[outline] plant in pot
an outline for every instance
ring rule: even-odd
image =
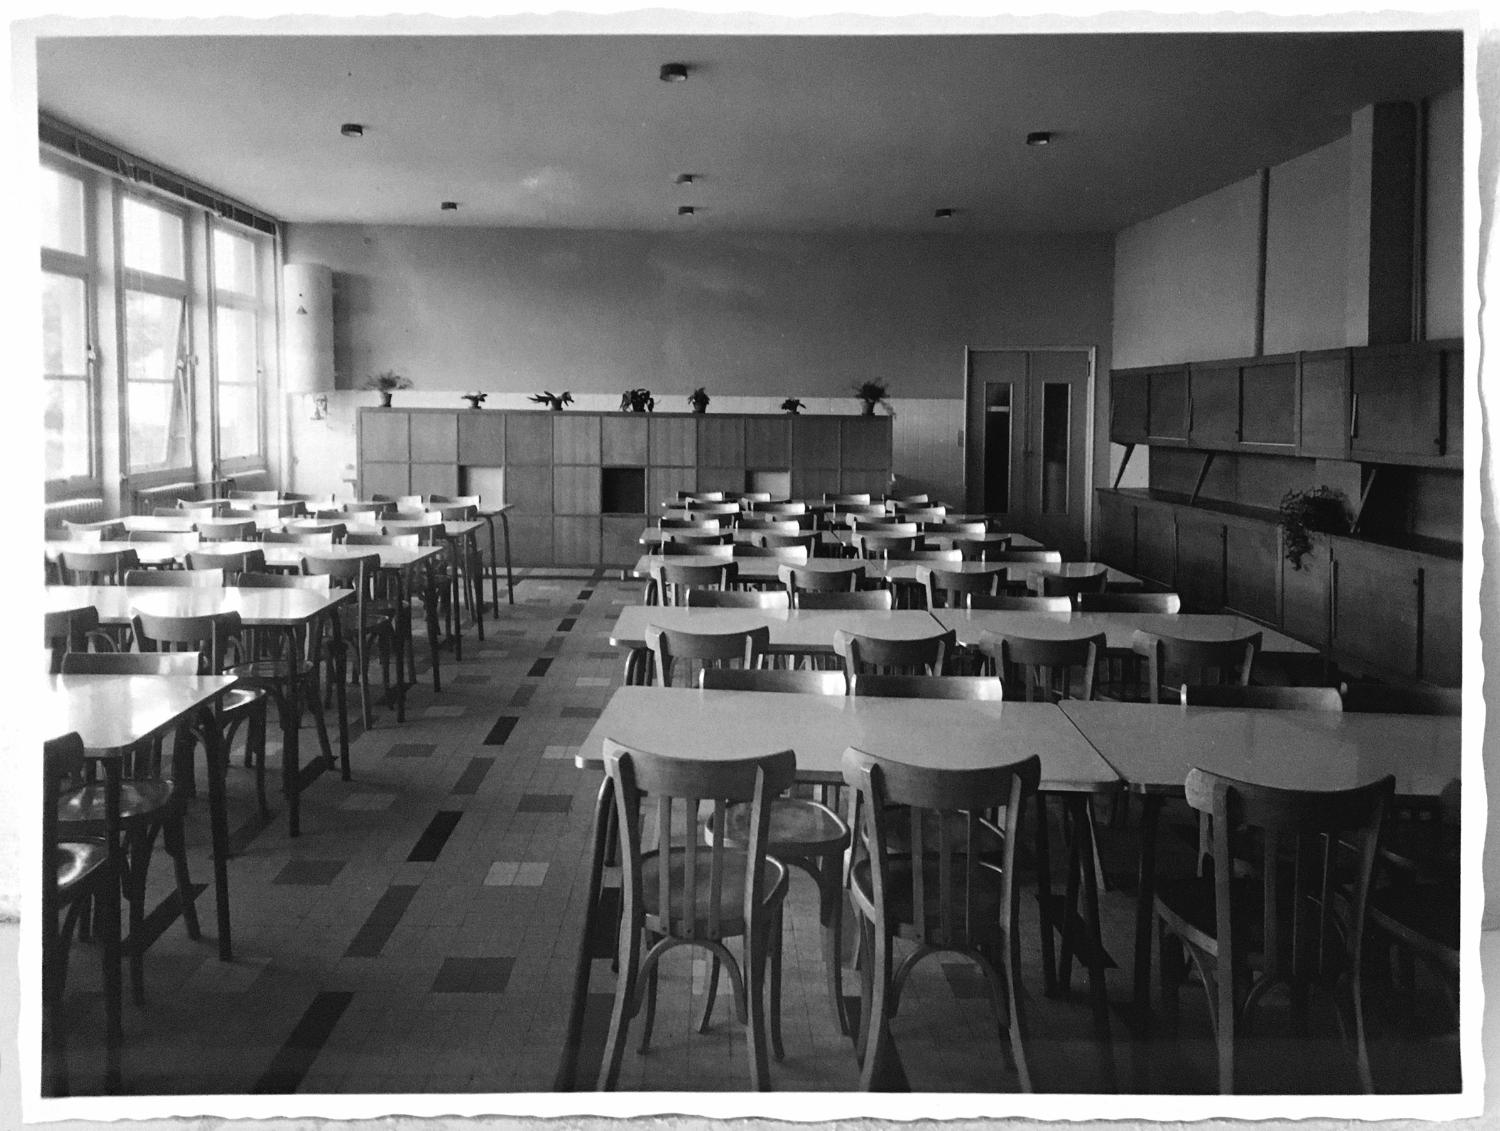
[[[562,411],[564,406],[573,402],[570,391],[565,391],[560,394],[554,394],[544,389],[542,393],[530,395],[529,400],[535,403],[547,405],[553,411]]]
[[[1302,569],[1302,558],[1312,550],[1311,534],[1319,532],[1331,533],[1348,531],[1349,527],[1345,495],[1337,490],[1324,485],[1302,491],[1288,491],[1281,500],[1279,514],[1286,560],[1297,570]]]
[[[392,402],[392,395],[394,391],[413,387],[411,380],[391,370],[383,372],[367,378],[363,388],[376,391],[380,397],[380,407],[390,407]]]
[[[705,413],[711,399],[702,386],[696,388],[687,398],[693,412],[699,414]]]
[[[469,401],[471,409],[481,409],[483,403],[487,398],[487,394],[483,392],[473,392],[460,395],[464,399]]]
[[[627,389],[621,396],[620,411],[649,412],[654,409],[654,399],[649,389],[641,388]]]
[[[792,415],[797,415],[805,405],[800,399],[793,397],[788,397],[781,403],[780,408],[785,412]]]
[[[877,405],[887,400],[889,395],[886,385],[882,382],[873,380],[868,380],[853,386],[856,396],[862,403],[862,415],[873,415]]]

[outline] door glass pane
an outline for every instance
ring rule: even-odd
[[[42,229],[42,246],[80,255],[86,253],[84,217],[84,184],[81,179],[44,166],[41,171]]]
[[[220,459],[256,455],[259,451],[259,410],[256,386],[220,385],[218,398]]]
[[[49,379],[44,384],[44,466],[46,478],[51,479],[86,476],[90,474],[90,432],[88,383],[86,379]]]
[[[1050,382],[1043,385],[1041,432],[1041,508],[1043,514],[1068,514],[1068,495],[1071,387],[1067,384]]]
[[[91,422],[89,390],[86,282],[81,278],[48,272],[43,274],[42,299],[44,362],[44,472],[49,479],[89,475],[91,471]]]
[[[126,268],[178,279],[185,279],[184,260],[184,224],[181,216],[132,197],[123,200],[122,215],[124,264]]]
[[[985,386],[984,489],[984,511],[992,513],[1009,513],[1011,509],[1010,496],[1010,475],[1012,432],[1012,385],[1008,382],[989,382]]]
[[[218,288],[248,295],[256,293],[255,272],[255,245],[251,239],[220,227],[214,230],[213,244],[215,284]]]
[[[44,362],[43,373],[48,376],[61,375],[84,376],[87,371],[87,312],[85,280],[77,277],[44,272],[42,295]]]
[[[126,357],[129,466],[132,471],[166,467],[186,467],[190,465],[188,441],[188,394],[186,383],[185,299],[178,297],[156,295],[138,291],[126,291]]]
[[[256,316],[254,311],[219,305],[216,312],[216,333],[217,374],[221,382],[252,384],[257,382],[258,358],[256,339]]]

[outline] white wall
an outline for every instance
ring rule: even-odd
[[[1349,181],[1349,138],[1345,137],[1270,170],[1267,217],[1264,350],[1268,354],[1344,346],[1345,270]]]
[[[1463,337],[1463,178],[1462,145],[1464,134],[1462,89],[1457,89],[1428,100],[1425,274],[1427,336],[1434,339]]]

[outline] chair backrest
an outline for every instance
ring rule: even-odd
[[[975,594],[967,596],[967,604],[970,609],[1021,612],[1068,613],[1073,612],[1073,603],[1069,597],[1024,596],[1009,594],[989,596]]]
[[[358,594],[359,605],[375,596],[375,582],[381,566],[381,558],[378,551],[345,557],[321,557],[314,554],[303,555],[301,559],[301,572],[310,575],[323,575],[329,577],[333,587],[352,589]]]
[[[63,550],[59,556],[63,579],[67,583],[84,585],[101,584],[110,585],[121,584],[124,574],[141,566],[135,550],[127,549],[106,551]]]
[[[735,523],[735,530],[761,533],[772,533],[797,536],[803,532],[798,522],[793,519],[765,518],[750,516],[742,516]]]
[[[835,633],[834,650],[843,659],[846,674],[852,679],[870,667],[880,674],[923,674],[933,676],[944,675],[946,664],[956,645],[955,633],[951,630],[926,637],[906,639],[883,638],[840,630]]]
[[[691,518],[737,515],[740,511],[740,506],[737,502],[715,501],[690,501],[687,505],[687,515]]]
[[[653,659],[653,667],[657,681],[662,687],[671,686],[674,673],[681,675],[694,662],[707,666],[720,666],[737,663],[748,668],[758,666],[769,645],[769,627],[761,626],[747,630],[723,633],[705,633],[668,629],[649,624],[646,631],[646,643]],[[698,680],[695,671],[687,670],[682,683],[691,686]],[[679,668],[677,661],[689,662]]]
[[[808,514],[806,503],[799,501],[777,502],[765,502],[753,501],[748,505],[751,512],[763,515],[773,515],[796,516]]]
[[[988,554],[984,560],[1005,563],[1061,564],[1062,556],[1060,551],[1052,549],[1005,549]]]
[[[692,556],[718,559],[727,561],[734,557],[733,545],[728,541],[716,542],[680,541],[673,539],[661,542],[655,551],[662,556]]]
[[[76,522],[64,519],[61,524],[69,540],[82,541],[95,541],[110,540],[120,537],[125,531],[125,525],[122,519],[111,519],[94,522]]]
[[[963,560],[990,562],[999,562],[1005,560],[1004,556],[1010,552],[1010,538],[998,540],[967,538],[958,533],[953,539],[952,548],[958,550]],[[982,529],[973,533],[983,533]]]
[[[433,505],[428,508],[428,513],[436,514],[445,522],[473,521],[477,516],[477,505],[464,503],[465,504],[447,504]]]
[[[330,592],[332,579],[327,574],[315,575],[245,572],[237,576],[233,582],[233,586],[241,588],[262,588],[305,589],[324,592]]]
[[[1253,1000],[1272,982],[1319,976],[1336,957],[1344,970],[1355,969],[1360,961],[1366,903],[1381,821],[1394,796],[1394,778],[1389,776],[1363,786],[1337,791],[1292,790],[1235,780],[1194,767],[1185,780],[1186,801],[1195,810],[1212,818],[1210,838],[1215,894],[1215,932],[1220,970],[1239,970],[1246,967],[1245,946],[1254,946],[1263,957],[1249,991]],[[1347,916],[1335,909],[1330,893],[1342,887],[1347,895]],[[1260,914],[1256,923],[1251,908],[1242,907],[1243,897],[1253,891]],[[1236,930],[1251,927],[1255,926],[1244,939]]]
[[[774,549],[799,549],[809,557],[816,555],[820,536],[815,532],[792,534],[767,531],[758,535],[759,544],[763,547]]]
[[[1341,711],[1345,708],[1337,687],[1299,687],[1220,685],[1182,685],[1179,693],[1184,706],[1202,706],[1288,710]]]
[[[743,505],[759,502],[767,502],[771,501],[771,492],[741,492],[738,497],[738,501]]]
[[[940,676],[861,674],[850,679],[850,695],[873,697],[939,699],[990,701],[1002,700],[1004,691],[1002,680],[994,676]]]
[[[263,503],[276,504],[281,501],[277,490],[271,489],[267,490],[237,490],[228,492],[228,498],[232,501],[255,503]]]
[[[187,553],[185,561],[187,571],[220,570],[228,581],[244,573],[262,573],[267,570],[264,550],[253,550],[221,553],[210,550],[194,550]]]
[[[49,672],[55,673],[61,670],[62,661],[68,653],[85,651],[91,635],[99,634],[100,619],[98,611],[92,604],[72,610],[49,611],[44,614],[44,645],[50,652]]]
[[[731,530],[704,530],[663,528],[663,541],[690,544],[696,546],[729,544],[733,537]]]
[[[964,605],[970,595],[995,595],[1006,578],[1005,567],[999,566],[982,572],[965,572],[934,567],[923,571],[928,608],[938,608]]]
[[[738,565],[727,558],[722,564],[681,564],[664,561],[655,567],[652,574],[657,586],[659,604],[667,605],[685,605],[687,590],[694,588],[709,588],[728,589],[738,577]]]
[[[333,493],[316,494],[283,492],[282,497],[285,501],[305,504],[333,504]]]
[[[415,533],[392,533],[364,531],[351,531],[345,534],[344,545],[388,546],[415,549],[420,546],[420,536]]]
[[[126,540],[130,542],[149,543],[174,543],[186,545],[197,544],[200,540],[200,534],[195,530],[178,531],[174,530],[137,529],[127,531]]]
[[[62,656],[61,670],[63,674],[192,676],[208,672],[208,657],[196,650],[177,652],[78,652]]]
[[[920,545],[916,549],[890,548],[877,556],[889,562],[907,561],[912,562],[939,563],[957,566],[962,562],[961,552],[955,549],[933,549]]]
[[[142,652],[161,651],[196,651],[204,654],[208,672],[221,673],[231,664],[231,656],[237,654],[241,632],[241,617],[236,610],[193,616],[157,615],[132,608],[132,625],[137,642]]]
[[[262,534],[261,540],[266,543],[332,546],[335,541],[335,532],[334,528],[314,529],[300,528],[286,531],[267,531]],[[338,534],[341,538],[345,528],[340,524],[338,528]]]
[[[847,591],[819,591],[799,589],[791,593],[793,607],[808,610],[863,610],[888,611],[893,608],[893,592],[887,588]]]
[[[228,541],[243,541],[254,540],[257,535],[256,521],[249,519],[244,520],[224,521],[201,520],[197,523],[199,539],[205,542]]]
[[[868,868],[868,888],[858,883],[845,884],[860,912],[880,929],[937,948],[971,949],[977,944],[1013,944],[1019,910],[1019,885],[1015,883],[1015,859],[1021,836],[1022,815],[1040,780],[1039,757],[970,771],[906,765],[849,747],[841,759],[844,779],[851,791],[850,809],[852,844],[845,876]],[[889,920],[895,908],[922,909],[909,923]],[[891,867],[899,854],[906,864],[898,869]]]
[[[1341,692],[1344,710],[1350,712],[1398,713],[1445,716],[1460,716],[1462,712],[1461,691],[1455,688],[1443,688],[1419,685],[1395,686],[1366,681],[1351,681],[1342,685]]]
[[[994,633],[987,630],[980,635],[979,649],[994,662],[996,673],[1013,689],[1023,689],[1026,701],[1051,701],[1064,698],[1093,699],[1097,665],[1106,650],[1106,636],[1102,634],[1075,638],[1053,639]],[[1076,685],[1072,679],[1075,670],[1080,674]]]
[[[1259,632],[1240,637],[1215,640],[1188,640],[1166,634],[1137,633],[1135,648],[1147,655],[1148,691],[1151,702],[1176,701],[1178,689],[1182,684],[1235,683],[1244,686],[1249,684],[1255,657],[1260,649],[1262,637]]]
[[[470,505],[477,508],[483,505],[481,494],[474,494],[451,496],[440,494],[430,494],[427,502],[432,505]],[[402,496],[397,503],[403,505],[409,501],[421,504],[421,496]]]
[[[865,566],[852,564],[848,569],[826,570],[799,569],[790,565],[783,565],[778,568],[777,577],[785,588],[795,596],[799,591],[826,592],[849,591],[857,589],[865,580]]]
[[[945,517],[943,521],[927,524],[925,528],[926,532],[934,534],[961,535],[982,535],[986,533],[986,523],[982,520],[948,521]],[[972,543],[981,547],[990,546],[1002,550],[1008,548],[1010,539]]]
[[[1086,574],[1068,575],[1045,573],[1041,575],[1043,596],[1064,596],[1072,598],[1085,593],[1101,593],[1105,590],[1107,582],[1107,569],[1102,568]]]
[[[869,506],[871,502],[871,495],[867,493],[824,493],[823,502],[827,504],[846,505],[856,505]]]
[[[915,533],[901,535],[874,533],[867,531],[857,531],[853,537],[858,554],[862,558],[882,558],[891,550],[916,550],[919,538]]]
[[[295,517],[306,509],[301,502],[288,502],[274,501],[272,502],[255,502],[251,504],[251,513],[257,516],[270,515],[279,519],[289,519]]]
[[[890,535],[915,535],[919,533],[920,527],[919,522],[906,520],[896,515],[865,516],[850,516],[849,525],[856,534],[863,532]]]
[[[805,564],[810,554],[805,547],[773,547],[754,545],[737,541],[732,544],[732,558],[757,558],[772,559],[792,565]]]
[[[717,518],[693,518],[664,516],[659,521],[659,526],[664,531],[672,530],[710,532],[718,532],[721,528],[721,521]]]
[[[373,500],[369,501],[351,501],[343,503],[341,508],[344,513],[350,515],[362,515],[381,516],[397,509],[395,500]]]
[[[759,757],[707,761],[669,757],[623,746],[606,738],[603,751],[606,773],[614,786],[625,919],[633,927],[642,919],[646,929],[659,935],[710,941],[744,931],[750,938],[764,928],[768,877],[776,886],[784,879],[784,867],[766,856],[771,800],[793,783],[796,758],[791,749]],[[681,864],[655,867],[657,914],[645,914],[644,893],[646,813],[652,813],[658,862],[680,856]],[[745,840],[730,848],[726,834],[728,810],[731,805],[748,806]],[[741,885],[744,898],[738,914],[725,915],[721,895]],[[700,808],[711,801],[708,844],[700,831]]]
[[[883,502],[889,505],[894,505],[895,509],[900,509],[905,506],[920,506],[924,507],[930,505],[930,497],[928,493],[918,493],[903,496],[887,494],[883,495]]]
[[[141,569],[127,571],[122,582],[127,586],[153,587],[218,588],[224,586],[225,572],[221,569],[166,570]]]
[[[686,590],[686,604],[690,607],[747,608],[754,609],[785,610],[790,607],[789,594],[784,590],[730,590],[691,588]]]
[[[726,501],[726,492],[719,490],[714,491],[679,491],[679,501],[691,503],[722,503]]]
[[[846,692],[846,678],[842,671],[827,671],[788,669],[739,669],[720,667],[705,667],[700,674],[700,686],[706,690],[727,690],[773,692],[843,696]]]
[[[212,502],[206,503],[179,499],[174,507],[154,507],[151,512],[153,517],[187,519],[195,522],[204,519],[210,519],[227,509],[227,504],[222,502]]]
[[[1077,608],[1083,612],[1133,612],[1159,614],[1178,614],[1181,609],[1181,597],[1174,592],[1135,593],[1107,592],[1083,592],[1078,595]]]

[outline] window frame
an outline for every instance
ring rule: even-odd
[[[39,267],[42,275],[52,274],[80,280],[84,288],[85,371],[82,377],[85,385],[87,404],[84,425],[87,431],[88,470],[85,474],[49,477],[43,468],[45,498],[50,502],[70,498],[98,495],[102,489],[103,476],[102,427],[102,376],[99,361],[99,277],[97,268],[98,242],[95,174],[90,170],[56,158],[43,150],[39,169],[77,180],[82,187],[84,251],[80,254],[44,246],[39,246]],[[48,375],[44,358],[41,376],[44,383],[54,380],[77,381],[74,375]]]
[[[268,428],[267,407],[271,400],[269,355],[276,350],[275,295],[271,270],[275,257],[274,237],[209,214],[206,241],[209,268],[210,372],[210,413],[211,445],[218,476],[233,476],[265,471],[268,466]],[[255,351],[256,431],[255,451],[248,455],[225,455],[222,446],[221,421],[221,385],[228,384],[243,388],[246,383],[225,381],[220,362],[220,308],[251,312],[254,318],[252,338]],[[252,294],[221,285],[221,272],[215,248],[216,236],[220,230],[249,242],[253,257],[251,274],[256,291]]]

